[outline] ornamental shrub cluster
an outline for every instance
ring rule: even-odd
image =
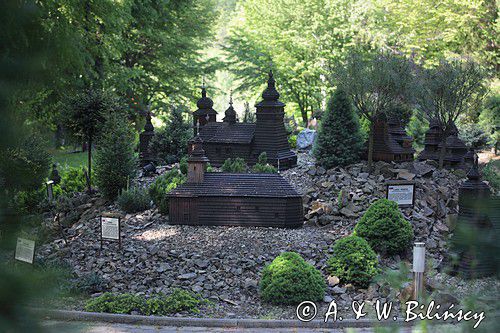
[[[137,187],[132,187],[132,188],[125,190],[121,192],[117,199],[117,203],[124,212],[129,213],[133,213],[143,211],[149,208],[151,199],[150,198],[148,190],[143,188]]]
[[[233,158],[227,158],[221,168],[223,172],[236,173],[242,173],[246,172],[247,168],[247,164],[243,158],[237,158],[231,159]]]
[[[181,173],[178,169],[173,169],[158,177],[156,179],[149,188],[149,194],[153,202],[157,207],[161,214],[168,214],[169,210],[169,200],[167,194],[172,190],[178,186],[186,181],[186,176]]]
[[[380,199],[371,205],[356,225],[355,230],[356,235],[365,239],[376,252],[387,254],[398,254],[403,252],[408,249],[413,238],[413,230],[411,224],[405,220],[400,211],[396,202],[385,199]]]
[[[143,296],[135,295],[127,293],[121,294],[105,293],[100,296],[88,301],[84,310],[91,312],[100,312],[122,314],[130,314],[133,310],[145,315],[165,315],[183,312],[199,313],[198,307],[204,301],[189,292],[179,289],[175,289],[170,295],[158,294],[147,298]]]
[[[76,192],[80,192],[84,191],[87,185],[84,169],[83,168],[69,167],[62,170],[61,175],[61,185],[62,191],[66,194],[71,194]]]
[[[267,265],[263,270],[260,285],[261,298],[265,301],[274,304],[295,305],[307,300],[310,301],[318,301],[323,300],[326,287],[325,281],[320,271],[310,264],[307,263],[299,254],[292,252],[285,252],[276,257],[271,264]]]
[[[342,283],[351,283],[362,288],[366,288],[374,276],[379,272],[377,256],[365,239],[352,235],[336,241],[333,247],[333,253],[327,262],[327,269],[330,274],[338,277]]]
[[[277,169],[274,166],[267,163],[267,154],[266,152],[262,152],[259,156],[258,158],[258,162],[253,166],[252,171],[254,173],[277,173]]]

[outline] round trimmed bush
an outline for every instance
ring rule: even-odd
[[[338,277],[342,283],[351,283],[357,286],[364,288],[368,286],[374,276],[379,272],[377,256],[365,239],[354,235],[337,240],[333,247],[333,253],[327,262],[327,270],[330,274]]]
[[[271,264],[267,265],[263,270],[260,285],[261,296],[264,301],[274,304],[295,305],[307,300],[310,301],[318,301],[323,300],[326,287],[324,279],[320,271],[304,260],[299,254],[292,252],[285,252],[276,257]]]
[[[355,230],[356,235],[365,239],[376,252],[390,254],[396,254],[404,252],[410,245],[413,238],[413,230],[411,224],[404,219],[398,207],[397,203],[386,199],[379,199],[371,205],[356,225]]]

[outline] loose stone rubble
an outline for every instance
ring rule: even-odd
[[[105,242],[101,252],[99,238],[99,215],[105,211],[119,211],[118,206],[106,204],[98,197],[81,196],[77,206],[61,214],[61,224],[66,226],[58,239],[41,246],[36,253],[46,260],[67,260],[77,276],[83,276],[92,272],[102,277],[106,283],[105,291],[147,294],[166,292],[177,287],[193,291],[212,302],[201,310],[200,316],[260,318],[295,318],[295,307],[272,306],[261,302],[257,291],[261,269],[283,251],[294,251],[323,272],[328,288],[325,300],[318,311],[325,312],[329,301],[335,299],[341,309],[347,310],[353,300],[371,302],[406,298],[404,292],[395,292],[382,283],[377,283],[365,290],[355,288],[351,285],[341,285],[337,277],[328,276],[325,264],[332,245],[336,240],[350,234],[359,218],[372,202],[385,196],[385,181],[389,179],[403,179],[416,181],[416,198],[414,207],[401,210],[404,215],[414,226],[416,241],[425,241],[434,268],[438,267],[446,251],[446,240],[453,227],[453,220],[457,213],[457,189],[464,175],[437,169],[433,162],[417,162],[398,164],[376,163],[374,172],[369,174],[365,163],[328,170],[316,166],[308,154],[299,154],[299,166],[282,173],[304,197],[305,224],[303,228],[289,229],[242,227],[174,226],[168,224],[168,217],[160,215],[154,208],[140,213],[124,215],[122,227],[123,246],[120,250],[118,244]],[[412,259],[409,254],[380,259],[383,267],[397,268],[400,262]],[[140,178],[140,184],[147,187],[154,178]],[[161,168],[160,173],[167,169]]]

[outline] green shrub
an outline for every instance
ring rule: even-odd
[[[277,173],[277,169],[273,166],[267,163],[267,152],[263,152],[259,155],[258,159],[258,163],[253,166],[252,171],[254,173]]]
[[[306,300],[313,301],[319,301],[323,299],[326,287],[323,277],[320,271],[305,261],[299,254],[292,252],[285,252],[276,257],[271,264],[267,265],[263,270],[260,285],[261,297],[266,302],[277,304],[294,305]]]
[[[180,173],[180,171],[176,169],[173,169],[160,176],[153,182],[149,188],[149,192],[150,196],[154,203],[162,214],[168,214],[169,210],[169,201],[167,195],[170,191],[186,181],[186,176]]]
[[[187,175],[188,169],[188,156],[184,156],[180,161],[179,165],[179,169],[182,174]]]
[[[94,164],[96,182],[101,193],[108,199],[114,199],[135,175],[137,164],[137,159],[134,152],[135,143],[134,142],[134,135],[126,119],[117,113],[111,114],[104,127],[106,130],[102,134],[96,152]]]
[[[240,158],[237,158],[233,159],[229,158],[228,160],[227,158],[221,168],[223,172],[238,173],[242,173],[246,172],[247,168],[247,166],[244,159]]]
[[[198,306],[200,305],[201,301],[190,293],[181,289],[175,289],[171,295],[167,296],[160,294],[146,300],[146,306],[145,315],[164,315],[177,313],[184,312],[199,313]]]
[[[62,170],[61,174],[61,188],[65,194],[69,194],[84,191],[87,185],[84,169],[82,168],[69,167]]]
[[[203,302],[185,290],[175,289],[170,295],[158,294],[148,298],[141,296],[129,294],[128,293],[122,294],[105,293],[97,298],[88,301],[85,307],[85,311],[96,312],[114,313],[125,314],[130,314],[133,310],[145,315],[164,315],[173,314],[185,311],[185,312],[198,313],[198,306]]]
[[[362,148],[363,142],[360,132],[358,119],[352,108],[351,102],[348,96],[344,91],[337,89],[328,104],[328,108],[321,121],[317,139],[313,150],[319,164],[328,169],[337,166],[345,166],[359,161],[359,156]]]
[[[129,213],[133,213],[143,211],[149,208],[151,200],[147,189],[136,187],[132,188],[121,192],[117,199],[117,203],[124,212]]]
[[[43,139],[37,135],[31,134],[14,143],[12,147],[1,152],[0,165],[0,183],[2,189],[24,191],[32,191],[40,188],[49,173],[51,161],[51,157],[47,152]]]
[[[465,124],[459,123],[459,137],[468,147],[472,147],[476,150],[480,150],[484,149],[487,145],[489,140],[489,136],[482,129],[477,123],[471,123]]]
[[[490,187],[496,191],[500,191],[500,162],[490,161],[490,162],[486,164],[482,171],[483,179],[489,182]],[[497,167],[495,164],[496,162],[498,165]]]
[[[413,230],[411,224],[403,218],[396,202],[390,201],[386,199],[380,199],[371,205],[356,225],[355,230],[356,235],[367,240],[371,247],[376,251],[380,253],[395,254],[404,252],[410,245],[413,238]]]
[[[104,289],[106,284],[104,279],[99,275],[93,272],[78,277],[74,284],[74,291],[86,294],[91,294],[95,293],[100,292]]]
[[[156,130],[155,135],[151,141],[149,146],[152,154],[155,158],[168,164],[171,164],[179,161],[186,153],[186,148],[188,144],[188,141],[192,133],[190,129],[190,125],[183,118],[183,108],[179,107],[172,107],[169,117],[166,122],[166,127]]]
[[[336,241],[333,247],[333,253],[327,262],[327,269],[330,274],[338,277],[342,283],[351,283],[363,288],[368,286],[373,277],[378,273],[378,265],[377,256],[365,239],[352,235]]]
[[[129,314],[133,311],[141,312],[145,309],[146,305],[145,299],[142,297],[127,293],[121,294],[105,293],[100,296],[93,299],[89,300],[85,306],[85,311],[94,312],[100,312],[122,314]]]
[[[288,136],[288,142],[291,148],[294,149],[297,147],[297,135],[293,134]]]

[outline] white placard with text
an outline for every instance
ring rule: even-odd
[[[414,190],[415,184],[399,184],[397,185],[388,185],[387,194],[387,199],[393,201],[397,203],[401,206],[409,206],[413,205],[414,194]]]
[[[17,238],[17,242],[15,254],[15,259],[21,261],[26,262],[31,264],[33,263],[35,248],[35,242],[31,240],[21,238]]]
[[[101,233],[102,239],[120,240],[120,232],[119,228],[120,228],[119,218],[111,217],[102,217],[101,220],[101,229],[102,235]]]

